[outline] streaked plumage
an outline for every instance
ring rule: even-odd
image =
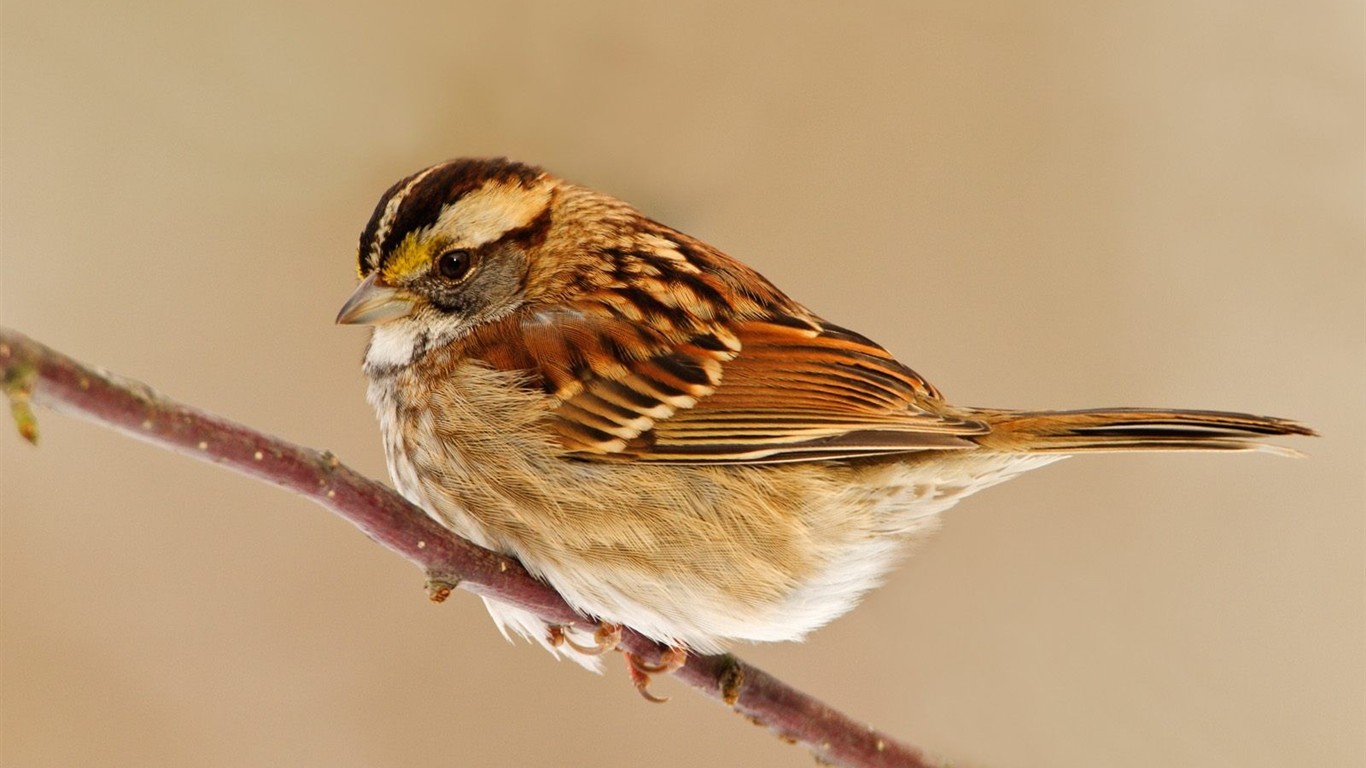
[[[1242,450],[1266,448],[1263,437],[1313,432],[1290,421],[1223,412],[1128,409],[1030,413],[951,406],[928,382],[869,339],[817,317],[746,266],[610,197],[569,183],[532,167],[503,160],[455,160],[415,173],[386,191],[360,238],[360,273],[365,280],[338,320],[376,323],[365,364],[395,486],[440,521],[477,543],[515,556],[587,615],[634,628],[667,644],[711,652],[734,640],[792,640],[844,613],[881,578],[907,544],[935,527],[938,514],[969,494],[1074,452],[1101,450]],[[547,629],[540,620],[508,606],[489,603],[498,625],[546,643]],[[590,667],[595,658],[567,651]]]

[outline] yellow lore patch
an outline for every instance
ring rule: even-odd
[[[430,263],[433,255],[430,251],[431,240],[428,227],[408,233],[385,262],[382,272],[383,281],[390,285],[399,285],[408,277],[424,271]]]

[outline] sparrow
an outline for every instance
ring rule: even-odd
[[[516,606],[484,600],[503,635],[521,634],[594,670],[624,625],[676,650],[659,666],[628,656],[628,668],[643,694],[650,674],[678,665],[688,652],[717,653],[736,641],[794,641],[845,613],[882,580],[904,550],[936,529],[940,514],[973,493],[1076,453],[1107,451],[1290,451],[1263,442],[1271,436],[1315,434],[1294,421],[1231,412],[1142,408],[1030,411],[954,406],[930,383],[869,338],[817,316],[755,271],[696,238],[653,220],[625,202],[508,159],[455,159],[400,179],[382,195],[359,239],[359,285],[335,321],[373,326],[363,365],[394,486],[439,523],[476,544],[514,557],[602,627],[596,635],[554,626]]]

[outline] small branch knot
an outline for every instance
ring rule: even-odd
[[[4,387],[10,403],[10,410],[20,436],[30,443],[36,445],[38,441],[38,425],[31,406],[31,398],[38,372],[32,364],[20,363],[6,368],[4,378]],[[8,361],[12,355],[12,349],[4,344],[1,357]]]
[[[337,456],[331,450],[324,450],[319,454],[318,463],[321,468],[329,473],[333,472],[340,466],[340,462]]]
[[[438,604],[444,602],[459,585],[461,580],[459,576],[451,574],[435,574],[429,573],[425,586],[430,602]]]
[[[727,654],[722,657],[722,665],[719,674],[719,688],[723,702],[727,705],[734,707],[738,701],[745,679],[744,668],[733,655]]]

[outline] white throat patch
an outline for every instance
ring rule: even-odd
[[[371,340],[366,352],[364,365],[367,371],[374,370],[379,371],[404,367],[412,361],[422,334],[415,323],[402,319],[373,327]]]
[[[374,326],[369,347],[366,352],[364,370],[369,374],[379,374],[406,367],[426,351],[445,346],[468,331],[468,319],[427,311]]]

